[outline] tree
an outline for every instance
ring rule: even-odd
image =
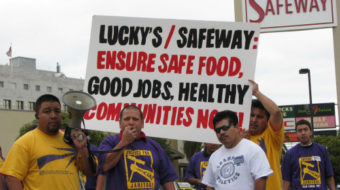
[[[197,152],[201,151],[202,147],[202,143],[198,142],[186,141],[184,141],[184,148],[183,146],[184,152],[188,160],[192,157],[192,155],[196,153]]]
[[[339,146],[340,148],[340,136],[317,136],[313,138],[313,142],[316,142],[323,145],[327,147],[327,150],[329,154],[330,160],[331,160],[334,172],[334,176],[336,184],[340,183],[340,151]]]
[[[153,141],[154,140],[162,147],[169,157],[170,159],[171,157],[171,150],[170,145],[167,140],[167,139],[158,138],[152,137]]]

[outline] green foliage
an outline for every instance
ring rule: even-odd
[[[285,155],[288,150],[288,149],[285,143],[283,143],[282,150],[282,154],[280,162],[282,162]]]
[[[184,152],[187,158],[190,159],[194,153],[195,154],[197,152],[201,151],[202,147],[202,143],[198,142],[184,141]]]
[[[102,141],[107,135],[108,137],[108,133],[103,132],[99,131],[89,130],[88,131],[90,138],[90,144],[92,144],[98,147]]]
[[[37,123],[35,119],[34,121],[33,121],[29,123],[24,124],[24,126],[20,128],[19,133],[19,137],[18,135],[17,139],[21,136],[28,132],[29,131],[33,129],[37,126]]]
[[[90,136],[90,143],[95,145],[98,146],[101,142],[107,135],[108,134],[100,131],[88,130],[87,131]],[[23,135],[29,131],[33,129],[37,126],[37,122],[38,121],[34,120],[32,122],[24,124],[24,126],[20,128],[19,132],[19,136],[16,138],[18,138]],[[63,112],[62,115],[62,123],[60,128],[63,129],[65,129],[67,124],[68,113]]]
[[[156,142],[160,144],[160,146],[164,149],[170,159],[171,157],[171,150],[170,145],[167,140],[167,139],[158,138],[152,137],[151,139],[155,140]]]
[[[339,184],[340,182],[340,140],[340,136],[317,136],[313,138],[313,142],[316,142],[323,145],[327,147],[327,151],[328,151],[333,168],[335,176],[334,176],[336,184]]]

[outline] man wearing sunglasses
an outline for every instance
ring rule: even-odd
[[[252,190],[265,190],[267,177],[273,174],[265,154],[259,146],[247,139],[243,139],[240,132],[236,113],[232,111],[226,110],[217,113],[214,117],[213,122],[215,132],[218,139],[223,145],[211,155],[205,174],[202,181],[203,184],[207,185],[207,190],[229,189]]]

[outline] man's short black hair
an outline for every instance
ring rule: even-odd
[[[308,121],[304,119],[302,120],[300,120],[296,123],[295,128],[295,132],[297,130],[297,126],[302,125],[304,124],[308,126],[310,130],[312,130],[311,123]]]
[[[235,112],[234,112],[230,110],[223,110],[225,111],[221,111],[217,113],[216,113],[213,119],[213,124],[215,129],[216,128],[216,124],[222,120],[225,119],[229,119],[229,124],[236,126],[238,123],[238,118]]]
[[[265,113],[267,117],[268,120],[270,116],[270,113],[268,112],[260,101],[256,99],[253,99],[252,102],[251,108],[257,108],[265,111]]]
[[[60,105],[60,103],[59,99],[55,96],[51,94],[45,94],[41,96],[36,100],[35,111],[37,115],[38,113],[42,103],[45,102],[58,102]]]
[[[135,105],[128,105],[126,106],[121,110],[120,115],[120,120],[121,120],[123,115],[123,111],[127,109],[135,109],[139,111],[141,120],[143,120],[143,114],[141,110],[142,109],[140,109]]]

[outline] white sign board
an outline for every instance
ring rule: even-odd
[[[293,30],[297,30],[318,28],[333,27],[337,25],[336,0],[242,0],[242,7],[243,21],[249,23],[261,23],[261,32],[286,31]]]
[[[237,112],[243,128],[248,128],[252,91],[252,87],[248,80],[254,78],[259,32],[259,24],[195,21],[99,16],[93,16],[89,55],[84,90],[95,98],[98,105],[85,114],[86,128],[111,132],[119,132],[119,117],[121,109],[128,104],[134,104],[142,109],[144,116],[144,131],[147,136],[183,140],[206,142],[217,142],[212,123],[212,118],[217,111],[229,109]]]

